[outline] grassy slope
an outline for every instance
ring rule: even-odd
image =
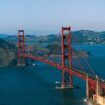
[[[16,47],[15,46],[1,39],[0,40],[0,66],[6,66],[10,64],[14,61],[15,61],[16,55],[16,51],[15,53],[16,49],[15,51]]]

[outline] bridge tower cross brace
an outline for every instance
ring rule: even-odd
[[[24,54],[25,56],[25,51],[24,38],[24,30],[18,30],[18,65],[20,66],[24,66],[25,65],[25,61]]]
[[[71,31],[71,27],[62,27],[62,41],[61,46],[62,44],[62,88],[70,86],[68,87],[72,88],[72,42]],[[67,67],[68,65],[70,69],[70,73],[65,72],[65,69],[64,69],[66,65],[66,62],[68,62],[68,63]]]

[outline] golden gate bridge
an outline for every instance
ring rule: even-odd
[[[73,53],[72,42],[71,27],[62,27],[61,30],[61,52],[62,50],[61,59],[62,60],[61,64],[57,63],[54,62],[44,58],[40,56],[36,56],[31,54],[29,54],[26,52],[25,43],[25,39],[24,41],[25,36],[24,34],[24,30],[19,30],[18,33],[18,65],[20,66],[24,66],[25,64],[25,59],[27,58],[37,61],[43,62],[47,64],[57,68],[58,69],[62,71],[62,82],[61,87],[62,89],[67,88],[73,88],[73,81],[72,77],[75,76],[81,79],[86,81],[86,95],[87,99],[91,99],[95,101],[96,102],[98,102],[99,96],[105,96],[105,81],[103,79],[99,78],[98,77],[96,74],[93,76],[88,73],[85,73],[87,72],[80,70],[82,69],[78,69],[72,66],[72,59]]]

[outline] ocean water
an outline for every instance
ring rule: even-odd
[[[83,98],[84,99],[86,95],[85,94],[86,92],[85,88],[86,82],[75,77],[73,79],[73,84],[77,86],[79,86],[79,88],[75,89],[63,89],[65,90],[60,89],[56,89],[56,81],[61,82],[61,71],[55,68],[48,65],[46,65],[42,63],[37,63],[37,66],[33,67],[4,67],[0,68],[0,105],[88,105],[88,104],[83,102]],[[105,78],[105,46],[103,45],[96,45],[92,46],[86,45],[82,45],[81,48],[81,50],[83,50],[91,52],[91,56],[88,59],[88,60],[92,66],[95,71],[100,77]]]

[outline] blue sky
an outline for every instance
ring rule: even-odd
[[[61,26],[71,26],[72,28],[72,30],[79,30],[83,29],[84,30],[86,29],[98,31],[105,31],[105,0],[0,0],[0,33],[3,33],[16,34],[18,29],[23,29],[26,31],[27,35],[28,33],[33,34],[44,34],[55,33],[59,33]]]

